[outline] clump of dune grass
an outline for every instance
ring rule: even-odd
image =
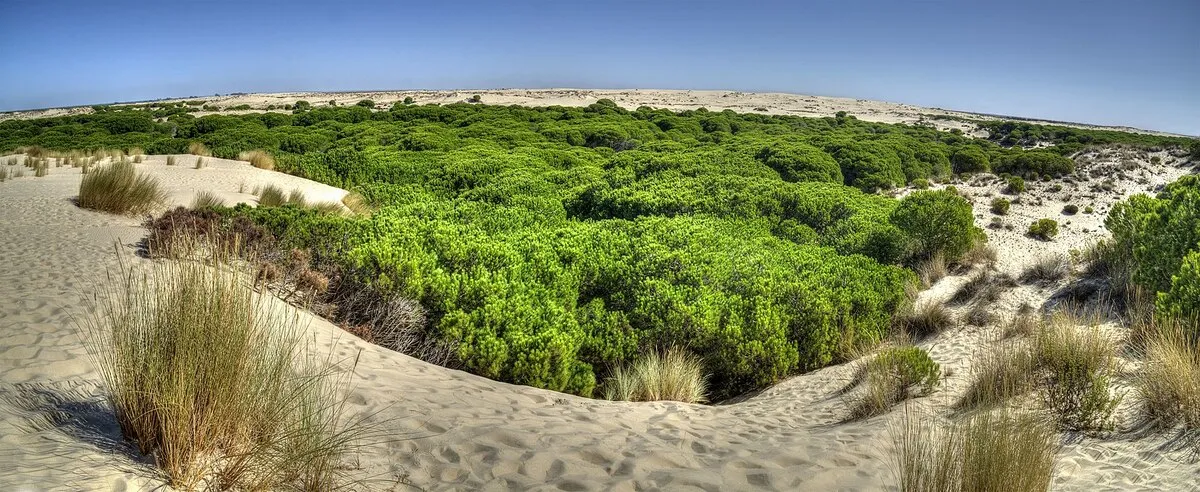
[[[141,155],[134,155],[132,159],[133,164],[134,163],[142,163],[143,161],[143,156]]]
[[[275,161],[271,155],[261,150],[252,150],[239,153],[239,160],[247,161],[256,168],[271,170],[275,169]]]
[[[1004,328],[1003,334],[1005,338],[1017,336],[1031,336],[1036,334],[1041,328],[1041,319],[1031,313],[1018,313],[1010,319],[1009,323]]]
[[[1061,443],[1053,428],[1033,414],[1006,412],[981,412],[962,421],[945,423],[919,418],[911,414],[888,428],[894,446],[891,457],[891,466],[902,492],[936,492],[959,491],[986,492],[1045,492],[1049,488]]]
[[[224,201],[213,193],[209,191],[205,190],[197,192],[193,201],[192,206],[193,209],[203,209],[224,206]]]
[[[1032,351],[1027,344],[1008,344],[995,349],[991,348],[980,351],[974,356],[971,368],[971,381],[966,392],[955,405],[960,409],[968,409],[988,408],[998,406],[1012,398],[1029,392],[1033,389],[1034,375],[1036,367]]]
[[[702,364],[698,358],[679,349],[671,349],[662,354],[655,352],[645,355],[628,368],[616,368],[606,384],[606,399],[628,401],[660,401],[664,400],[697,403],[706,402],[707,383]]]
[[[916,272],[923,286],[927,288],[948,275],[948,262],[941,251],[935,253],[929,258],[923,261],[917,265]]]
[[[307,207],[308,203],[306,198],[303,193],[300,189],[293,189],[288,195],[286,199],[286,204],[293,205],[300,207]]]
[[[1059,281],[1068,276],[1071,272],[1071,263],[1069,259],[1062,255],[1052,254],[1040,258],[1026,268],[1022,273],[1019,278],[1022,282],[1041,282],[1046,283]]]
[[[198,157],[194,165],[194,169],[203,169],[205,166],[205,161],[203,157]]]
[[[959,288],[951,298],[950,303],[961,304],[973,301],[980,302],[993,302],[998,299],[1005,289],[1016,285],[1012,278],[1006,274],[993,274],[989,272],[984,272],[971,278]]]
[[[210,150],[208,149],[206,145],[200,142],[191,142],[188,146],[188,153],[194,155],[205,157],[212,155]]]
[[[926,302],[916,307],[913,311],[902,318],[901,327],[904,333],[918,340],[938,334],[955,325],[953,317],[945,306],[939,302]]]
[[[851,399],[850,406],[850,419],[858,419],[883,414],[897,403],[914,396],[921,396],[929,394],[941,383],[941,367],[932,360],[924,349],[911,346],[897,346],[883,349],[879,354],[862,364],[850,386],[863,386],[862,390]]]
[[[135,162],[140,162],[139,158],[145,155],[145,151],[139,147],[131,147],[126,150],[126,155],[134,157],[136,159]]]
[[[1134,379],[1135,393],[1146,419],[1160,427],[1169,427],[1181,423],[1186,431],[1200,431],[1200,337],[1195,329],[1175,321],[1165,321],[1147,336],[1141,347],[1144,362],[1141,370]]]
[[[1122,396],[1113,395],[1108,388],[1118,370],[1114,342],[1098,329],[1094,319],[1086,319],[1068,310],[1056,313],[1034,338],[1033,351],[1035,362],[1042,376],[1042,401],[1056,416],[1059,424],[1063,429],[1090,432],[1109,431],[1113,426],[1112,415]]]
[[[32,157],[39,158],[45,156],[50,152],[48,150],[40,146],[26,146],[16,149],[18,154],[19,153],[25,154]]]
[[[175,156],[171,155],[173,156],[167,156],[166,161],[166,165],[168,166],[172,166],[176,165],[176,160]]]
[[[0,168],[0,182],[3,182],[7,180],[9,176],[9,172],[7,168]]]
[[[262,187],[255,193],[258,197],[258,205],[270,207],[277,206],[282,206],[288,203],[288,199],[285,195],[282,189],[274,185],[269,184]]]
[[[340,203],[334,202],[317,202],[319,203],[309,204],[308,207],[322,214],[342,214],[346,212],[346,209]]]
[[[366,200],[360,193],[352,192],[344,196],[341,201],[342,203],[353,215],[366,216],[371,214],[371,209]]]
[[[44,158],[35,163],[34,169],[34,173],[35,177],[43,177],[48,175],[49,171],[49,167],[48,162]]]
[[[12,178],[19,178],[24,177],[24,168],[18,168],[12,172]]]
[[[267,297],[257,295],[241,273],[222,261],[209,266],[197,262],[169,261],[144,273],[124,264],[110,275],[109,290],[99,297],[94,313],[81,322],[85,341],[100,373],[124,437],[153,459],[171,486],[189,490],[200,488],[252,490],[294,489],[331,490],[339,485],[343,457],[352,450],[360,428],[356,422],[346,422],[340,382],[330,378],[330,366],[309,355],[295,312],[270,307]]]
[[[982,265],[988,269],[993,268],[998,258],[998,254],[996,249],[985,241],[981,240],[977,240],[972,243],[972,247],[958,260],[961,264],[968,265]]]
[[[80,207],[116,214],[143,213],[151,210],[165,201],[166,196],[156,179],[138,172],[130,162],[116,162],[90,172],[85,171],[86,175],[81,182],[78,203]]]

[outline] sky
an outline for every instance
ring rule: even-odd
[[[1200,0],[1012,0],[1000,2],[867,0],[819,1],[632,1],[305,1],[106,1],[0,0],[0,111],[243,92],[581,87],[589,88],[719,89],[782,92],[879,100],[967,111],[1142,128],[1200,136]]]

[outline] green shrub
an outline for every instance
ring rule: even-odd
[[[940,366],[930,358],[925,350],[917,347],[907,346],[886,348],[863,365],[856,379],[864,387],[857,399],[851,405],[851,418],[862,418],[882,414],[895,404],[908,398],[914,391],[919,395],[929,394],[938,386],[941,378]]]
[[[1000,215],[1007,215],[1011,205],[1011,201],[1004,198],[998,198],[992,200],[990,209],[993,214]]]
[[[990,168],[988,156],[978,147],[971,146],[962,148],[955,152],[950,159],[954,172],[962,174],[984,172],[988,172]]]
[[[809,145],[797,143],[776,144],[762,149],[756,156],[759,161],[778,172],[785,181],[795,182],[802,181],[816,181],[842,183],[843,179],[842,173],[837,161],[821,150]]]
[[[89,172],[83,177],[80,186],[78,203],[79,207],[117,214],[134,214],[148,212],[165,202],[166,196],[156,179],[138,172],[132,163],[118,161]]]
[[[1018,176],[1014,176],[1007,178],[1007,182],[1006,191],[1011,194],[1019,194],[1026,191],[1026,187],[1024,179]]]
[[[1044,218],[1031,223],[1028,230],[1028,234],[1033,237],[1046,241],[1053,239],[1058,233],[1058,222],[1052,219]]]
[[[890,220],[910,237],[912,242],[911,252],[914,256],[924,258],[940,251],[951,261],[956,260],[969,250],[976,239],[982,235],[982,231],[975,227],[971,204],[952,190],[939,190],[935,191],[916,191],[902,199],[890,216]]]
[[[1063,209],[1063,214],[1068,215],[1073,215],[1078,213],[1079,209],[1077,205],[1071,204],[1066,204]]]
[[[1044,376],[1042,399],[1046,406],[1053,411],[1061,427],[1068,430],[1091,431],[1103,431],[1112,429],[1112,415],[1121,398],[1110,393],[1109,387],[1117,370],[1114,344],[1093,325],[1081,329],[1075,328],[1082,322],[1059,312],[1045,328],[1035,337],[1034,350],[1035,361]]]
[[[921,190],[925,190],[930,187],[930,183],[928,179],[922,178],[918,178],[910,182],[910,186],[916,189]]]

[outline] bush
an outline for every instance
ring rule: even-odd
[[[965,421],[945,425],[919,421],[908,414],[899,424],[888,426],[894,446],[892,466],[899,481],[901,491],[914,492],[975,491],[980,492],[1044,492],[1049,490],[1060,445],[1058,434],[1035,415],[1004,412],[984,413],[968,417]]]
[[[1058,222],[1052,219],[1044,218],[1031,223],[1027,233],[1032,237],[1040,239],[1044,241],[1048,241],[1054,238],[1058,233]]]
[[[843,176],[838,163],[830,155],[815,147],[799,143],[777,144],[764,148],[755,156],[759,161],[778,172],[783,179],[790,182],[811,181],[843,183]]]
[[[992,200],[990,209],[993,214],[1000,215],[1007,215],[1011,205],[1010,201],[1006,199],[998,197]]]
[[[135,214],[148,212],[161,205],[166,200],[166,195],[161,189],[156,179],[138,172],[131,162],[115,162],[86,174],[81,181],[78,202],[79,207],[117,214]]]
[[[940,383],[941,373],[939,365],[930,358],[925,350],[917,347],[908,346],[886,348],[862,366],[856,380],[865,387],[851,407],[851,418],[863,418],[884,413],[895,404],[910,397],[915,389],[917,395],[924,395],[933,391]]]
[[[1018,176],[1012,176],[1006,179],[1006,192],[1013,194],[1019,194],[1026,191],[1026,185],[1024,179]]]
[[[976,239],[982,236],[982,231],[975,227],[971,204],[951,190],[939,190],[937,191],[917,191],[905,197],[891,214],[890,221],[907,234],[913,243],[910,249],[913,255],[919,258],[926,258],[940,251],[951,261],[956,260],[969,250]]]
[[[986,154],[982,150],[977,147],[972,146],[970,147],[965,147],[955,152],[950,158],[954,172],[960,174],[986,172],[990,170],[989,160]]]
[[[702,403],[706,400],[707,384],[701,360],[679,349],[667,350],[663,355],[654,353],[644,356],[627,369],[617,368],[606,384],[605,398],[610,400],[633,401],[679,401],[689,403]]]
[[[1077,214],[1079,210],[1078,206],[1071,204],[1066,204],[1063,209],[1063,214],[1068,215],[1072,215]]]
[[[1042,399],[1046,406],[1054,412],[1060,426],[1067,430],[1090,431],[1104,431],[1112,428],[1112,414],[1121,397],[1110,394],[1109,386],[1117,370],[1114,344],[1093,325],[1081,330],[1075,327],[1081,322],[1068,315],[1059,312],[1046,327],[1035,337],[1034,350],[1035,361],[1044,376]]]
[[[928,179],[922,178],[911,180],[910,184],[914,189],[921,190],[925,190],[930,188],[930,183]]]
[[[83,327],[87,344],[98,367],[123,434],[145,454],[151,454],[173,487],[187,489],[216,481],[230,488],[276,488],[286,486],[327,489],[339,486],[342,461],[359,431],[343,424],[337,386],[327,378],[328,369],[308,362],[297,317],[271,309],[229,265],[170,262],[143,276],[123,265],[117,276],[125,282],[112,285]]]

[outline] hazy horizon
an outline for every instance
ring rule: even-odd
[[[7,111],[236,93],[529,88],[732,90],[750,92],[775,92],[875,100],[980,113],[1200,135],[1200,44],[1189,38],[1192,23],[1200,17],[1200,4],[1186,1],[1010,2],[1002,8],[936,1],[904,5],[874,1],[820,2],[762,2],[736,7],[711,1],[641,3],[617,1],[572,4],[532,1],[504,5],[478,1],[449,1],[433,6],[392,2],[183,2],[168,5],[124,0],[103,5],[73,1],[17,2],[0,5],[0,14],[9,19],[55,19],[55,25],[78,26],[59,30],[37,22],[15,23],[0,33],[0,44],[8,54],[0,63],[10,75],[0,82],[0,111]]]

